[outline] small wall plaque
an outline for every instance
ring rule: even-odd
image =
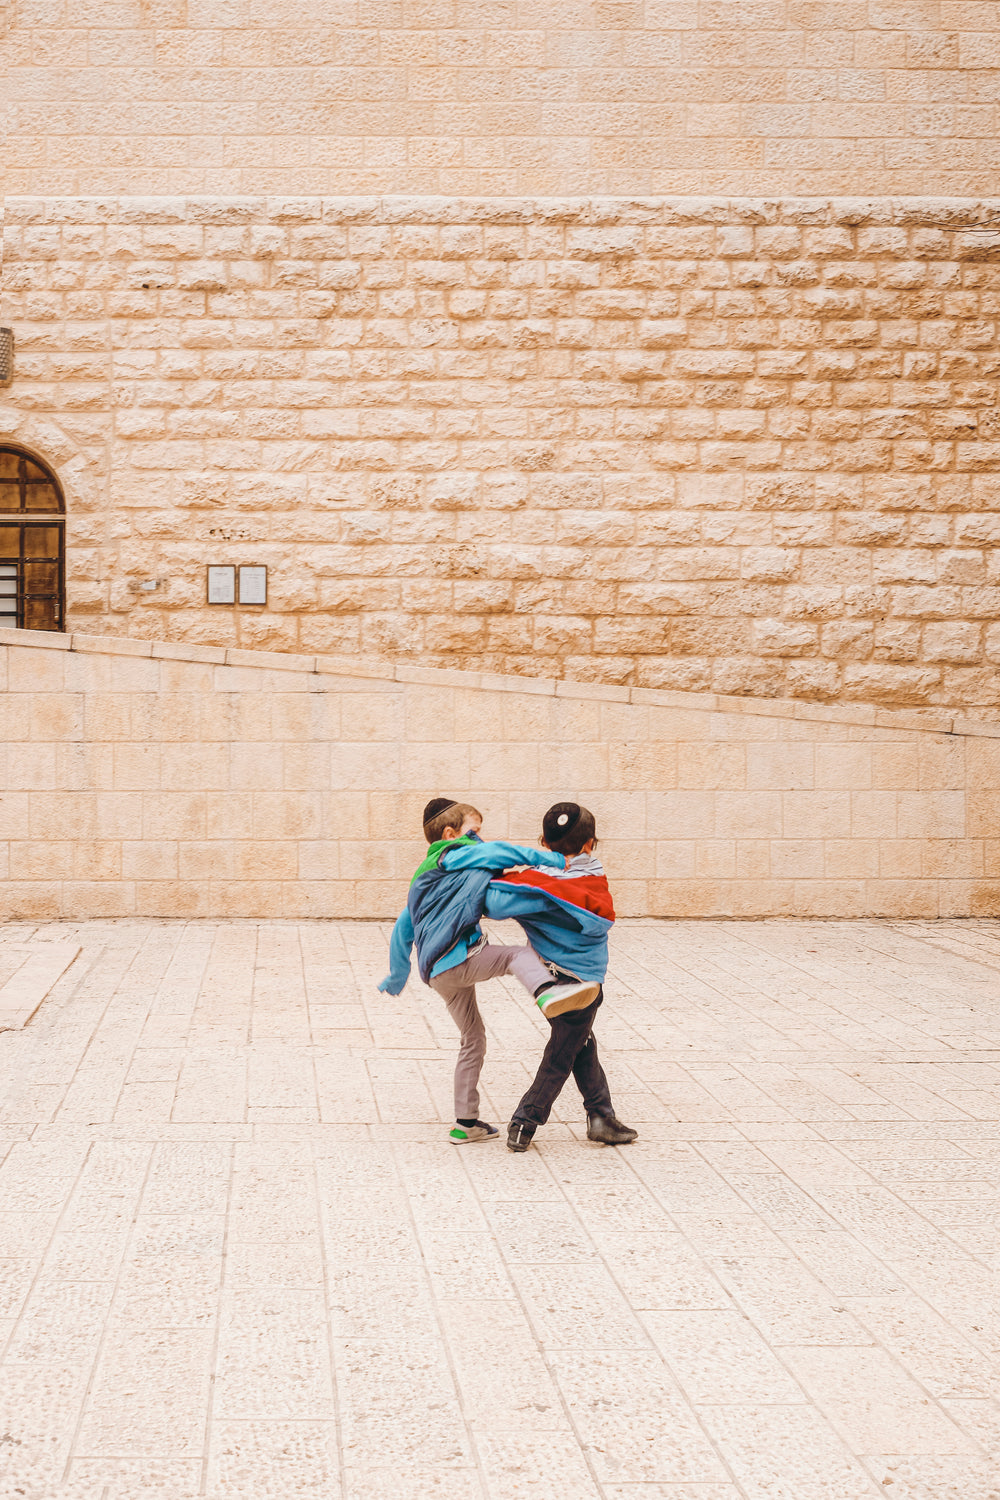
[[[239,604],[244,605],[265,605],[267,601],[267,567],[260,565],[241,565],[239,569]]]
[[[211,605],[231,605],[235,604],[236,584],[236,567],[227,565],[210,565],[207,570],[207,602]]]
[[[14,339],[13,330],[9,327],[0,327],[0,387],[6,388],[12,383],[14,367]],[[3,33],[3,29],[0,25],[0,37]]]

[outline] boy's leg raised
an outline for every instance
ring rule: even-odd
[[[580,1010],[591,1004],[599,992],[599,986],[593,983],[578,981],[564,975],[555,978],[530,944],[509,946],[485,944],[470,957],[467,963],[476,965],[475,976],[477,981],[492,978],[505,973],[512,973],[536,1001],[548,1020],[567,1010]]]
[[[482,982],[511,972],[532,995],[542,984],[552,984],[552,974],[530,945],[502,945],[486,943],[474,951],[462,966],[462,970],[474,976],[474,982]]]

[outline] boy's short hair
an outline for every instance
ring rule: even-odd
[[[553,851],[572,856],[580,853],[585,844],[596,837],[596,824],[594,816],[589,810],[574,802],[560,802],[550,807],[543,817],[543,836],[545,844]]]
[[[459,830],[464,820],[469,816],[475,816],[481,820],[482,816],[478,810],[469,804],[454,801],[448,798],[435,798],[430,801],[424,809],[423,820],[424,837],[429,845],[441,839],[447,826]]]

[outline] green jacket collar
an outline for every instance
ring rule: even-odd
[[[429,846],[426,857],[417,868],[411,880],[411,885],[422,875],[438,866],[443,855],[449,848],[473,844],[478,840],[469,836],[462,836],[456,839],[436,841]]]

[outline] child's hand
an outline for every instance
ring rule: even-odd
[[[378,986],[378,991],[392,995],[399,995],[405,987],[405,982],[397,988],[393,988],[393,984],[391,976],[387,976]]]

